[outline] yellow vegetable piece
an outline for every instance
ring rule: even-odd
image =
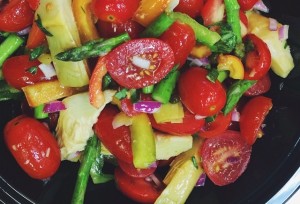
[[[211,51],[209,47],[205,45],[201,45],[197,44],[199,45],[194,46],[190,54],[195,57],[200,58],[204,58],[209,56],[210,54],[211,56]]]
[[[51,81],[41,82],[31,85],[24,87],[22,89],[28,102],[29,106],[34,107],[38,106],[42,104],[56,100],[68,96],[72,95],[77,92],[78,92],[78,89],[67,87],[62,86],[58,80],[53,80],[55,81]]]
[[[237,57],[233,55],[219,55],[218,59],[218,63],[217,68],[219,71],[227,70],[230,72],[229,75],[231,78],[236,79],[243,79],[244,77],[244,67],[240,59],[240,58]]]
[[[183,116],[184,118],[184,112],[183,107],[181,102],[177,102],[179,103],[171,104],[172,103],[162,104],[161,106],[157,112],[153,113],[154,119],[155,119],[157,123],[171,122],[178,123],[182,122]]]
[[[170,0],[157,0],[153,1],[147,0],[141,0],[140,4],[138,8],[133,17],[133,20],[137,22],[146,27],[147,26],[156,18],[163,12],[164,12],[170,2]]]
[[[72,7],[74,14],[80,37],[82,43],[99,38],[99,36],[93,20],[93,16],[90,8],[91,2],[91,0],[73,0],[72,3]]]

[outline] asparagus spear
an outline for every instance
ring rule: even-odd
[[[237,43],[241,43],[242,42],[241,31],[240,20],[239,15],[239,11],[240,7],[237,1],[238,0],[224,0],[225,7],[227,16],[227,23],[231,25],[232,29],[235,34],[237,38]]]
[[[122,43],[130,39],[128,33],[125,33],[120,35],[106,40],[102,39],[93,40],[86,43],[79,47],[76,47],[63,52],[58,53],[55,57],[59,60],[66,61],[79,61],[87,58],[94,57],[107,54],[110,51],[115,47],[121,43]]]

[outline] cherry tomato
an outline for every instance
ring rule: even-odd
[[[131,99],[127,98],[125,98],[121,100],[120,103],[121,104],[120,107],[121,109],[126,115],[131,116],[138,114],[140,112],[135,111]]]
[[[206,0],[203,7],[201,11],[201,15],[203,20],[203,24],[207,26],[210,25],[211,25],[222,20],[224,16],[225,8],[223,1],[224,0]]]
[[[138,38],[140,33],[144,30],[144,27],[142,26],[138,23],[130,19],[124,23],[116,23],[108,22],[100,20],[97,21],[97,26],[100,36],[104,38],[109,38],[114,37],[125,32],[127,32],[129,35],[131,39],[133,39]]]
[[[27,1],[29,5],[32,10],[36,10],[38,8],[40,1],[41,0],[25,0]]]
[[[140,0],[113,0],[115,1],[107,0],[92,0],[91,6],[92,10],[96,17],[103,21],[111,22],[116,23],[123,23],[130,19],[133,15],[134,13],[137,9],[139,5]]]
[[[175,135],[186,135],[193,134],[199,131],[204,124],[205,123],[204,119],[196,119],[196,116],[186,109],[184,109],[184,117],[182,123],[170,123],[172,122],[158,123],[156,122],[152,114],[148,114],[150,121],[153,127],[154,128],[163,132]]]
[[[138,169],[134,167],[133,163],[128,163],[121,160],[118,160],[119,167],[127,174],[132,177],[143,178],[144,178],[154,173],[157,167],[158,166],[152,166],[146,169]]]
[[[260,95],[269,91],[271,86],[271,80],[269,74],[270,73],[266,73],[263,77],[258,80],[257,81],[257,82],[244,93],[244,95],[249,96],[255,96]]]
[[[259,134],[261,134],[261,126],[267,115],[272,107],[272,101],[270,98],[263,96],[257,96],[253,98],[252,98],[246,103],[241,112],[240,121],[240,131],[242,136],[249,145],[251,145],[255,143],[257,136],[263,136]]]
[[[156,188],[152,182],[144,180],[146,179],[144,178],[138,178],[132,177],[123,172],[118,166],[115,170],[114,174],[116,183],[120,191],[128,197],[135,201],[139,203],[154,203],[156,199],[157,199],[161,192],[158,188]]]
[[[252,50],[246,54],[246,58],[244,79],[255,80],[257,80],[264,76],[269,70],[271,65],[271,56],[270,51],[266,43],[254,34],[247,34],[245,37],[245,41],[250,40],[254,47],[254,50]]]
[[[41,64],[38,60],[30,60],[28,55],[21,55],[19,56],[15,56],[8,59],[4,62],[3,67],[3,75],[8,84],[17,89],[21,89],[22,87],[42,81],[45,81],[54,79],[55,77],[50,78],[46,78],[42,71],[37,66]]]
[[[30,7],[27,1],[25,0],[11,0],[1,9],[0,16],[0,31],[12,32],[16,32],[24,29],[28,26],[32,24],[34,16],[34,12]]]
[[[179,77],[179,82],[178,86],[179,94],[181,98],[183,104],[193,113],[202,116],[211,116],[216,114],[222,109],[225,104],[226,100],[226,91],[222,85],[218,80],[214,83],[210,81],[206,78],[208,71],[202,68],[198,67],[191,67]]]
[[[201,10],[204,4],[204,0],[180,0],[178,5],[175,7],[174,11],[179,12],[185,13],[186,14],[193,18],[194,18],[200,15]]]
[[[223,186],[232,183],[238,179],[245,170],[249,162],[252,149],[250,145],[245,142],[238,131],[228,130],[217,136],[207,139],[204,142],[201,149],[202,161],[203,167],[205,172],[211,181],[215,184],[219,186]]]
[[[144,38],[142,39],[134,39],[122,44],[114,49],[106,55],[107,64],[106,65],[107,70],[113,79],[119,84],[127,88],[140,88],[154,84],[158,82],[167,75],[174,65],[174,54],[171,47],[166,43],[161,40],[153,38]],[[147,66],[143,67],[139,67],[143,65],[133,63],[133,58],[138,59],[138,61],[146,61]]]
[[[238,0],[238,2],[240,6],[241,10],[246,11],[252,9],[254,5],[259,1],[257,0]]]
[[[175,60],[174,63],[179,65],[180,68],[185,62],[188,56],[192,50],[196,43],[195,34],[193,30],[189,25],[175,21],[160,37],[160,39],[169,44],[171,47],[174,53]]]
[[[219,112],[213,121],[205,123],[205,124],[199,132],[199,135],[204,138],[210,138],[220,134],[223,132],[230,126],[232,117],[232,112],[231,112],[226,115],[222,114],[224,113]]]
[[[96,134],[101,141],[108,150],[118,159],[128,163],[132,163],[133,161],[131,145],[130,129],[126,126],[122,126],[118,128],[114,129],[112,126],[112,122],[114,118],[119,112],[118,108],[112,105],[106,105],[106,106],[101,112],[98,118],[98,120],[94,126],[94,130]]]
[[[22,115],[13,119],[6,124],[4,131],[4,139],[7,146],[10,151],[18,163],[25,172],[31,177],[37,179],[45,179],[51,177],[57,170],[59,168],[61,159],[60,154],[60,150],[54,136],[42,123],[35,119],[24,115]]]

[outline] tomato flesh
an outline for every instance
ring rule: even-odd
[[[174,11],[179,12],[185,13],[186,14],[193,18],[194,18],[200,15],[201,10],[204,4],[204,0],[180,0],[178,5],[175,7]]]
[[[271,80],[269,74],[270,73],[266,73],[263,77],[258,80],[257,81],[254,85],[249,88],[244,94],[244,95],[249,96],[255,96],[263,94],[269,91],[271,87]]]
[[[127,88],[140,88],[155,84],[165,77],[173,67],[174,63],[174,54],[171,47],[166,43],[161,40],[153,38],[146,38],[142,39],[134,39],[122,44],[116,48],[106,55],[107,63],[107,70],[113,79],[121,85]],[[149,62],[149,67],[143,68],[133,63],[133,58],[141,59]]]
[[[219,186],[223,186],[232,183],[238,179],[242,174],[245,170],[249,162],[252,149],[251,146],[246,143],[241,136],[239,132],[230,130],[228,130],[215,137],[210,138],[205,140],[200,151],[201,151],[203,168],[210,180],[215,184]]]
[[[22,115],[13,119],[6,124],[4,131],[4,139],[7,146],[10,151],[22,169],[31,177],[37,179],[45,179],[51,177],[59,168],[61,159],[59,146],[55,139],[54,135],[41,123],[37,120],[24,115]]]
[[[211,25],[222,20],[224,16],[225,9],[224,5],[223,0],[206,0],[203,7],[201,11],[201,15],[203,20],[203,24],[207,26],[210,25]]]
[[[193,113],[202,116],[211,116],[216,114],[224,107],[226,100],[226,94],[225,90],[219,80],[214,83],[210,81],[206,78],[208,72],[204,69],[199,67],[191,67],[179,77],[179,82],[178,86],[179,94],[181,98],[183,104]]]
[[[254,5],[259,1],[257,0],[238,0],[238,2],[240,6],[241,10],[246,11],[252,9]]]
[[[121,160],[118,160],[119,167],[127,174],[132,177],[143,178],[144,178],[154,173],[157,167],[158,166],[154,165],[148,168],[144,169],[139,169],[135,168],[135,166],[131,163],[127,163]]]
[[[259,135],[259,131],[261,131],[261,126],[266,116],[269,112],[272,107],[272,101],[270,98],[263,96],[256,96],[246,103],[241,112],[240,123],[240,128],[241,134],[247,143],[250,145],[254,144],[254,143]]]

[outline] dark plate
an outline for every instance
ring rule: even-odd
[[[221,204],[234,203],[265,203],[280,190],[296,171],[300,165],[299,154],[300,156],[300,144],[299,140],[300,134],[300,61],[300,32],[299,9],[296,0],[274,1],[270,4],[267,3],[271,9],[271,15],[277,18],[280,22],[290,25],[290,36],[289,41],[295,61],[296,66],[287,79],[282,79],[272,74],[272,88],[267,95],[273,99],[273,108],[266,119],[265,135],[255,143],[250,163],[245,173],[233,184],[223,187],[214,186],[208,179],[205,186],[196,188],[188,198],[187,203]],[[12,101],[0,102],[0,115],[1,119],[0,124],[1,129],[0,150],[0,200],[4,203],[70,203],[78,167],[78,163],[63,162],[57,174],[48,181],[40,181],[31,179],[22,171],[14,160],[4,144],[2,135],[4,124],[13,117],[19,114],[20,110],[18,103]],[[101,185],[96,185],[89,183],[86,194],[86,203],[133,203],[117,191],[114,182]]]

